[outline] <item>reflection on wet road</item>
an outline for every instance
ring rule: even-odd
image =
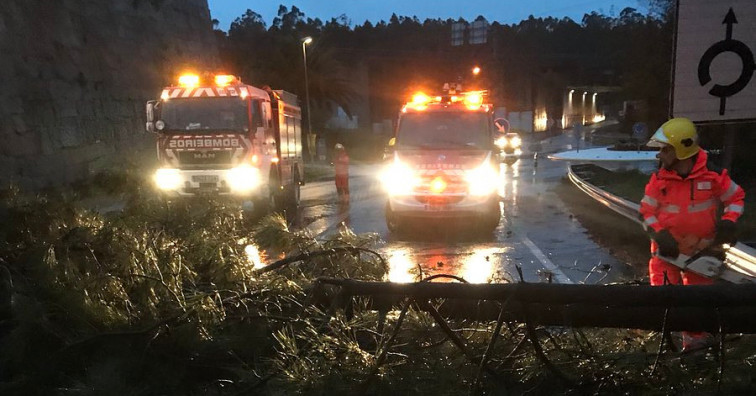
[[[461,249],[459,245],[449,250],[450,246],[442,244],[432,244],[422,245],[401,243],[397,242],[384,249],[390,268],[387,280],[394,282],[416,282],[429,277],[447,274],[462,278],[470,283],[497,283],[508,282],[510,278],[505,272],[507,252],[512,248],[476,244],[472,250]],[[453,278],[439,277],[437,281],[457,281]]]
[[[526,150],[520,158],[500,165],[501,178],[499,191],[502,198],[503,216],[494,234],[486,237],[476,237],[462,225],[445,223],[421,225],[407,235],[397,236],[388,232],[384,218],[385,195],[378,181],[379,165],[355,165],[350,168],[351,205],[345,206],[336,203],[335,187],[332,182],[311,183],[302,188],[303,206],[301,217],[308,230],[315,236],[325,236],[333,233],[343,224],[358,233],[375,232],[387,243],[379,249],[389,261],[390,269],[388,280],[396,282],[413,282],[436,275],[435,281],[456,281],[455,276],[471,283],[503,282],[518,281],[522,277],[527,282],[551,281],[561,283],[591,283],[616,281],[629,273],[628,268],[588,238],[585,231],[553,190],[564,179],[567,163],[548,160],[544,152],[568,149],[573,137],[566,134],[530,145],[541,150],[537,157],[534,152]]]

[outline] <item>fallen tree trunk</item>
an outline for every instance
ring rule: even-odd
[[[516,322],[530,321],[535,324],[551,326],[618,328],[628,328],[661,331],[665,314],[667,314],[667,329],[671,331],[699,331],[718,332],[720,328],[725,333],[756,333],[756,303],[749,306],[715,308],[703,307],[680,307],[667,309],[663,307],[610,307],[585,304],[556,305],[540,304],[507,303],[504,314],[507,321]],[[477,302],[453,300],[447,300],[439,309],[440,313],[449,318],[492,321],[497,319],[501,304],[488,301]]]
[[[734,333],[756,333],[756,285],[666,286],[662,287],[617,285],[576,285],[519,283],[513,284],[414,283],[406,284],[329,279],[320,279],[319,282],[339,286],[343,296],[371,296],[374,309],[390,309],[400,298],[409,297],[422,301],[439,298],[446,299],[439,309],[440,314],[450,318],[481,320],[496,320],[504,303],[505,320],[556,326],[625,328],[660,330],[667,314],[667,329],[674,331],[683,330]]]

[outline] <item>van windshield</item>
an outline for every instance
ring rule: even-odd
[[[463,147],[483,149],[488,149],[491,144],[491,129],[488,114],[477,112],[458,112],[440,112],[408,113],[401,116],[396,142],[397,148],[452,148]]]

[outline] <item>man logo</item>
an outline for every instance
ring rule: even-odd
[[[216,153],[210,152],[198,152],[193,155],[195,159],[215,159],[216,157]]]

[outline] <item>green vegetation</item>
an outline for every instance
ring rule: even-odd
[[[385,320],[364,300],[357,298],[347,311],[335,288],[313,288],[318,277],[382,280],[387,270],[380,257],[369,251],[381,243],[374,234],[357,235],[346,229],[326,240],[317,241],[305,232],[289,229],[281,216],[273,215],[252,224],[244,219],[237,208],[207,199],[168,204],[155,198],[138,176],[112,175],[98,180],[117,180],[126,190],[124,212],[102,215],[77,206],[78,196],[70,192],[31,197],[13,189],[3,192],[0,209],[5,220],[0,227],[0,394],[152,395],[339,394],[435,393],[440,395],[470,393],[648,393],[657,394],[717,391],[719,362],[712,354],[682,357],[667,351],[651,376],[660,336],[646,331],[555,328],[535,329],[546,357],[567,378],[563,380],[534,353],[523,324],[506,323],[488,361],[495,375],[479,371],[480,359],[487,347],[495,324],[487,321],[446,320],[477,359],[470,360],[456,348],[428,313],[411,304],[400,326],[398,309],[387,313]],[[755,339],[747,337],[728,343],[720,391],[726,394],[748,392],[754,384]],[[266,262],[308,253],[307,258],[266,272],[254,264],[257,250]]]

